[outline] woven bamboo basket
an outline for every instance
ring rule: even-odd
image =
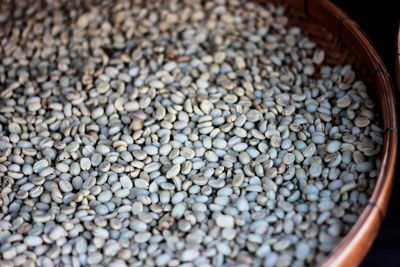
[[[349,232],[325,261],[322,266],[358,266],[374,241],[387,209],[393,183],[395,172],[398,139],[396,106],[394,92],[390,77],[381,59],[369,40],[360,28],[350,17],[328,0],[257,0],[262,3],[273,2],[286,6],[286,14],[290,18],[289,23],[298,26],[326,52],[325,63],[335,65],[341,65],[350,64],[354,66],[357,73],[366,82],[371,94],[375,97],[378,105],[378,111],[385,131],[382,155],[382,164],[378,176],[376,186],[368,204],[357,221]],[[400,55],[400,34],[398,44],[398,52]],[[397,74],[400,84],[400,68]],[[396,61],[400,67],[400,57]]]
[[[314,41],[326,51],[326,64],[352,64],[357,72],[366,83],[369,89],[369,93],[376,99],[382,127],[385,131],[382,155],[382,163],[378,176],[376,186],[368,204],[353,227],[323,264],[323,266],[355,266],[359,265],[367,253],[377,234],[388,206],[395,174],[398,140],[396,103],[394,91],[390,77],[380,57],[367,37],[357,24],[344,12],[328,0],[283,0],[277,2],[284,5],[291,24],[299,26]],[[400,55],[398,61],[399,70],[397,74],[400,84]],[[400,54],[400,34],[398,44],[398,51]],[[269,0],[258,0],[263,4]]]

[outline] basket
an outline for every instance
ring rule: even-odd
[[[356,23],[346,14],[328,0],[257,0],[262,3],[275,2],[286,6],[287,15],[290,19],[288,22],[298,26],[326,52],[325,63],[335,65],[351,64],[366,83],[371,93],[376,99],[383,127],[385,131],[383,149],[381,158],[382,162],[378,175],[376,185],[367,205],[361,215],[348,233],[322,265],[327,266],[358,266],[371,246],[378,232],[387,209],[393,184],[395,173],[398,141],[396,101],[390,77],[380,57],[366,36]],[[400,56],[397,59],[397,77],[400,86]],[[400,38],[399,34],[397,54],[400,55]]]
[[[371,43],[359,26],[344,12],[328,0],[282,0],[277,2],[286,6],[286,14],[290,18],[289,23],[299,26],[312,40],[326,51],[326,64],[352,64],[357,72],[366,83],[370,94],[376,99],[382,125],[385,132],[383,148],[381,159],[382,163],[377,179],[376,185],[367,205],[358,219],[346,236],[340,242],[335,249],[321,266],[358,266],[366,255],[374,240],[382,223],[383,218],[387,210],[394,179],[396,164],[398,137],[396,101],[390,76],[380,57]],[[399,70],[397,74],[398,80],[400,84],[400,55],[397,59]],[[400,34],[398,44],[398,53],[400,53]],[[263,4],[269,0],[260,0]]]

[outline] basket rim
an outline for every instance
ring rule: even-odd
[[[400,22],[399,24],[397,34],[396,42],[395,59],[395,73],[397,85],[397,90],[400,90]]]

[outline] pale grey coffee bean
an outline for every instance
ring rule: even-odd
[[[195,151],[193,149],[185,147],[181,149],[181,153],[180,154],[187,160],[189,160],[195,157]]]
[[[100,202],[105,203],[109,201],[112,197],[112,192],[108,190],[104,190],[106,191],[103,191],[99,194],[97,198]]]
[[[80,162],[80,166],[82,170],[89,170],[91,167],[91,163],[90,159],[86,158],[81,158]]]
[[[171,259],[171,255],[167,253],[163,253],[165,254],[158,255],[155,261],[156,265],[159,266],[165,266],[169,263]]]
[[[322,168],[321,164],[317,163],[316,163],[311,164],[309,171],[311,177],[318,177],[320,176],[322,172]]]
[[[145,166],[144,166],[143,170],[146,172],[151,173],[151,172],[159,170],[161,166],[159,163],[154,162],[149,164]]]
[[[199,257],[200,256],[200,252],[196,249],[186,249],[182,252],[181,256],[181,260],[184,262],[192,261]]]
[[[191,84],[192,80],[193,79],[189,76],[185,76],[180,82],[180,85],[183,87],[187,87]]]
[[[102,93],[102,94],[107,92],[110,88],[110,84],[108,83],[100,83],[97,87],[97,89],[96,87],[97,92]]]
[[[186,207],[184,203],[177,203],[173,208],[171,212],[171,216],[177,218],[181,218],[183,215],[186,209]]]
[[[235,144],[232,148],[234,151],[241,152],[245,151],[248,147],[249,146],[245,143],[237,143],[239,144]]]
[[[179,220],[178,225],[178,229],[183,232],[188,232],[190,231],[192,227],[190,223],[184,220]]]
[[[262,177],[264,176],[264,169],[262,165],[258,163],[254,166],[255,174],[256,172],[257,176]]]
[[[43,160],[40,160],[34,163],[33,167],[33,171],[36,173],[38,173],[44,169],[45,168],[49,166],[49,162],[45,159],[41,159]]]
[[[57,240],[62,237],[66,236],[67,234],[65,230],[65,229],[60,226],[56,226],[49,234],[49,238],[53,240]]]
[[[244,181],[245,177],[243,173],[238,173],[234,175],[232,183],[232,186],[238,187],[242,185]]]
[[[216,223],[219,227],[226,228],[232,228],[234,225],[234,218],[232,216],[228,215],[219,215],[216,219]]]
[[[338,141],[329,141],[326,146],[326,151],[329,153],[334,153],[340,149],[340,147],[341,143]]]
[[[124,176],[121,176],[120,181],[122,187],[124,188],[131,189],[133,186],[132,180],[126,175],[122,175]]]
[[[246,115],[247,122],[248,121],[255,122],[259,121],[262,117],[262,115],[260,111],[253,109],[251,111],[250,109]]]
[[[10,260],[16,257],[17,255],[17,251],[15,247],[11,247],[5,250],[3,250],[2,254],[2,258],[4,258],[6,260]],[[30,111],[34,111],[32,110],[30,109]],[[40,109],[39,107],[38,109]]]
[[[127,197],[130,193],[130,190],[126,188],[122,188],[124,189],[120,189],[118,190],[114,193],[116,197],[123,198]]]
[[[92,166],[95,166],[96,167],[100,165],[102,161],[102,155],[99,153],[95,153],[91,156],[91,160],[90,158]]]
[[[56,165],[56,169],[61,172],[63,173],[67,173],[69,170],[69,165],[68,165],[64,163],[59,163]]]
[[[197,202],[198,203],[194,203],[191,208],[193,208],[191,209],[195,212],[203,213],[207,210],[207,206],[205,204]]]
[[[169,191],[161,191],[159,195],[160,199],[160,202],[164,204],[169,203],[171,199],[171,195]]]
[[[226,58],[226,53],[223,51],[219,51],[215,53],[214,56],[214,61],[216,64],[220,64],[224,62]]]
[[[103,155],[105,155],[109,153],[111,151],[109,147],[105,145],[98,145],[96,149],[97,152]]]
[[[314,143],[312,143],[306,147],[302,152],[304,157],[306,158],[310,157],[315,154],[316,150],[316,147]]]
[[[95,108],[92,112],[92,117],[93,119],[97,119],[101,117],[101,115],[102,117],[104,113],[104,109],[102,107],[99,107]]]
[[[157,147],[152,145],[148,145],[148,146],[143,147],[143,151],[148,154],[151,155],[156,155],[158,153],[158,149]]]
[[[44,177],[48,176],[49,175],[54,173],[54,168],[50,167],[45,167],[47,168],[43,168],[39,173],[39,176]]]
[[[373,165],[371,162],[360,162],[355,165],[355,170],[358,172],[370,172],[374,166]]]
[[[199,169],[200,169],[206,165],[207,164],[203,161],[201,160],[197,160],[192,163],[192,168],[196,170]],[[211,159],[215,159],[212,154]]]
[[[281,143],[281,148],[287,150],[285,149],[289,149],[290,148],[292,144],[292,140],[287,138],[288,139],[283,139]]]
[[[189,174],[192,170],[192,162],[188,161],[187,161],[183,163],[181,169],[181,173],[185,175]]]
[[[70,173],[73,175],[79,175],[81,171],[80,164],[77,162],[73,162],[70,166]]]
[[[143,160],[147,157],[147,153],[144,151],[140,150],[136,150],[132,152],[132,155],[138,160]]]
[[[246,67],[246,64],[244,58],[240,56],[239,56],[235,58],[235,63],[238,69],[242,69]],[[232,21],[232,20],[230,16],[223,16],[222,19],[227,23],[233,22]]]
[[[182,202],[185,197],[185,192],[181,192],[183,191],[179,192],[178,192],[174,194],[171,200],[172,204],[177,204],[181,202]]]
[[[295,155],[291,153],[287,153],[284,157],[283,159],[283,163],[287,164],[285,165],[290,165],[294,163],[295,159]]]
[[[79,237],[76,239],[75,250],[83,254],[87,252],[87,249],[88,247],[86,239],[83,237]]]
[[[200,108],[205,114],[209,114],[214,107],[214,106],[211,102],[207,100],[203,100],[200,104]],[[208,87],[208,83],[205,82],[199,79],[197,82],[197,84],[199,87],[204,89],[204,88]]]
[[[354,121],[355,126],[361,128],[362,128],[366,127],[370,125],[370,120],[368,118],[362,117],[357,117]]]
[[[107,207],[105,205],[101,204],[100,204],[96,206],[95,209],[95,210],[97,214],[102,216],[106,215],[109,211]]]
[[[66,193],[68,192],[72,192],[73,188],[72,184],[69,181],[65,180],[60,180],[59,182],[59,186],[60,190]]]
[[[203,140],[203,146],[207,149],[211,149],[212,145],[212,141],[210,137],[209,136],[205,136]]]
[[[207,184],[209,180],[208,178],[203,176],[195,175],[192,179],[193,183],[197,185],[202,186]]]
[[[116,255],[120,248],[120,244],[117,241],[113,240],[107,240],[103,248],[104,254],[105,256],[112,257],[112,256]]]
[[[209,151],[205,152],[205,159],[210,162],[217,162],[218,160],[218,156],[212,151]]]
[[[151,235],[151,233],[149,232],[139,232],[141,233],[137,233],[134,238],[134,241],[140,244],[140,243],[144,243],[148,241],[150,239]]]
[[[78,143],[74,141],[73,141],[67,145],[64,149],[65,152],[76,152],[79,148],[80,147],[79,143]]]
[[[298,259],[302,260],[306,260],[308,257],[311,251],[310,247],[309,246],[306,242],[300,242],[296,247],[295,254]]]
[[[206,168],[203,173],[203,176],[207,178],[210,178],[214,173],[216,171],[212,168]]]
[[[249,209],[249,204],[246,198],[242,197],[243,198],[239,198],[236,204],[239,211],[248,211]]]
[[[35,246],[33,247],[37,246],[42,245],[43,241],[39,236],[26,236],[24,239],[24,243],[28,246]]]
[[[24,164],[22,168],[22,172],[26,175],[31,175],[33,173],[33,169],[31,165],[25,164]]]
[[[274,135],[273,135],[270,140],[270,143],[271,147],[276,148],[280,147],[281,143],[281,139],[282,140],[280,136]]]
[[[312,135],[312,142],[316,144],[321,144],[325,143],[326,138],[324,134],[319,132],[317,132]]]
[[[219,139],[214,139],[212,143],[214,148],[221,149],[225,149],[227,146],[227,142],[223,139],[221,139],[217,138]]]
[[[139,220],[135,220],[137,219],[131,221],[131,226],[132,230],[133,230],[137,232],[145,232],[147,229],[147,225],[143,222]]]
[[[245,165],[249,164],[251,160],[250,155],[246,152],[242,152],[240,153],[238,158],[240,162],[244,165]]]
[[[245,129],[241,128],[235,128],[233,132],[234,134],[235,135],[241,138],[243,138],[247,137],[247,131]]]
[[[122,159],[127,162],[131,162],[133,161],[133,157],[131,153],[127,151],[123,151],[120,155],[121,159]],[[92,161],[92,166],[93,164],[93,159]]]
[[[180,171],[181,167],[179,164],[176,164],[172,166],[170,170],[169,169],[167,173],[166,174],[166,178],[171,178],[178,175]]]
[[[284,250],[290,246],[291,244],[291,243],[290,239],[286,238],[284,238],[273,244],[273,249],[276,251],[280,251]]]
[[[135,187],[137,188],[141,188],[148,189],[149,187],[149,182],[143,179],[135,179],[134,182]]]

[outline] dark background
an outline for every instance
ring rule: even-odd
[[[396,4],[398,0],[369,1],[343,0],[331,0],[338,6],[348,13],[352,19],[356,21],[364,31],[373,43],[382,57],[395,83],[394,67],[397,54],[395,50],[396,44],[396,37],[399,25],[400,11]],[[398,167],[390,205],[383,224],[375,241],[367,256],[364,260],[361,266],[365,267],[376,266],[383,266],[387,267],[400,266],[400,171]],[[399,94],[397,98],[399,101]],[[396,86],[397,92],[399,91]]]

